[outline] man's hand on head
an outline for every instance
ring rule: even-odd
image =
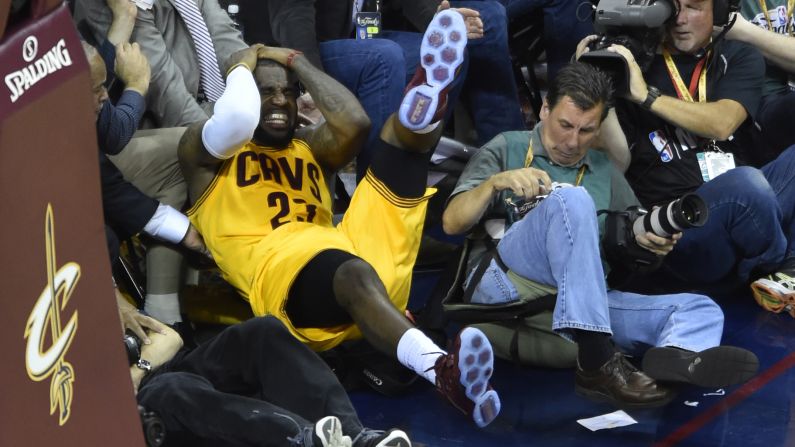
[[[257,60],[261,51],[265,46],[261,44],[254,44],[249,47],[237,51],[228,58],[227,63],[229,68],[228,71],[234,67],[241,64],[245,65],[248,69],[248,70],[253,72],[256,67]]]
[[[298,55],[302,54],[301,52],[293,49],[287,48],[267,46],[263,46],[258,53],[259,58],[264,59],[270,59],[291,69],[293,59]]]
[[[484,37],[484,27],[479,11],[468,8],[453,8],[463,16],[467,29],[467,39],[476,39]],[[452,8],[448,0],[443,0],[439,5],[437,9],[437,13],[444,10]]]
[[[115,70],[118,77],[124,84],[126,89],[133,90],[145,96],[149,86],[151,73],[150,66],[146,58],[141,51],[138,43],[128,43],[124,42],[116,46],[116,57]]]

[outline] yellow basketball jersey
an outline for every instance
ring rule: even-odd
[[[225,162],[208,188],[188,212],[191,222],[204,237],[205,242],[228,281],[247,298],[258,262],[252,256],[256,246],[277,228],[293,223],[304,222],[332,228],[331,198],[321,169],[307,144],[303,140],[293,139],[288,147],[281,149],[259,146],[251,142],[242,148],[230,159]]]

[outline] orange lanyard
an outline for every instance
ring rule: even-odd
[[[786,22],[785,27],[785,34],[792,34],[790,30],[790,15],[793,11],[793,7],[795,4],[795,0],[788,0],[787,7],[785,17]],[[763,12],[765,18],[768,24],[768,29],[773,32],[773,24],[771,19],[769,13],[765,0],[758,0],[759,5]]]
[[[529,168],[531,164],[534,157],[533,150],[532,136],[531,134],[526,156],[524,168]],[[586,165],[587,164],[583,163],[578,170],[577,177],[576,175],[574,186],[580,186],[585,174]]]
[[[706,80],[707,70],[705,65],[706,61],[710,56],[710,53],[700,60],[696,66],[692,75],[689,90],[685,85],[673,60],[667,48],[663,47],[663,54],[665,63],[670,77],[677,92],[678,97],[683,100],[689,102],[694,102],[693,96],[698,89],[698,102],[706,102]]]

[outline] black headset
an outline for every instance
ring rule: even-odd
[[[740,0],[713,0],[713,26],[725,26],[729,21],[730,13],[739,11],[740,7],[739,4]]]

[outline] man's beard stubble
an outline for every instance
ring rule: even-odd
[[[295,127],[291,127],[284,137],[276,137],[270,134],[265,130],[258,126],[255,130],[252,141],[260,146],[271,147],[282,149],[289,145],[295,133]]]

